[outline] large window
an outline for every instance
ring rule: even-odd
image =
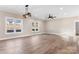
[[[21,19],[9,18],[9,17],[5,19],[6,23],[5,21],[6,28],[5,26],[6,31],[5,29],[6,33],[18,33],[19,31],[19,33],[23,31],[23,21]]]

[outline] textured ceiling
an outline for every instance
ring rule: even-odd
[[[31,15],[37,18],[43,19],[47,19],[47,18],[50,12],[51,15],[53,15],[57,16],[57,18],[67,17],[74,16],[79,16],[79,5],[30,5],[29,7],[29,11],[33,14]],[[24,14],[25,10],[24,6],[25,7],[24,5],[0,5],[0,11],[2,11],[11,13],[15,14],[20,15]]]

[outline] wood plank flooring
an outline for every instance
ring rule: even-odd
[[[54,35],[38,35],[34,36],[26,37],[19,38],[6,40],[0,41],[0,54],[47,54],[62,53],[79,53],[78,50],[78,46],[75,42],[69,41],[71,42],[68,42],[62,39],[65,39],[57,35],[53,34]]]

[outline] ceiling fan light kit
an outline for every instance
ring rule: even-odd
[[[24,19],[25,18],[31,17],[31,13],[29,11],[28,13],[23,15]]]
[[[53,20],[56,19],[56,16],[51,16],[49,13],[48,19],[52,20],[53,18]]]

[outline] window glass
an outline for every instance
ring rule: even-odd
[[[13,33],[22,32],[23,28],[22,25],[23,23],[21,22],[23,21],[18,19],[12,18],[13,19],[9,18],[11,19],[7,18],[6,21],[6,32],[9,33]]]

